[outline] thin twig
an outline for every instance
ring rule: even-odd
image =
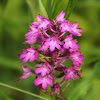
[[[69,85],[71,80],[69,80],[69,81],[63,90],[62,89],[61,96],[65,90]]]
[[[60,88],[66,81],[64,78],[60,83]]]

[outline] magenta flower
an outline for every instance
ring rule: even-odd
[[[61,32],[68,32],[73,35],[79,36],[83,36],[81,35],[83,34],[79,33],[83,31],[81,29],[77,29],[78,27],[78,23],[74,22],[76,23],[72,23],[68,21],[63,21],[65,22],[62,22],[60,26],[59,25],[59,30],[60,28]]]
[[[46,62],[44,63],[34,65],[41,68],[37,68],[35,71],[36,75],[37,74],[41,73],[41,76],[45,76],[45,75],[50,73],[52,71],[48,68],[52,66],[48,65],[50,64]]]
[[[76,80],[74,79],[78,77],[78,76],[75,72],[74,68],[73,67],[73,66],[69,67],[66,67],[65,72],[64,70],[65,75],[64,79],[66,80],[71,79]]]
[[[28,26],[30,27],[30,28],[29,32],[25,34],[25,38],[28,39],[24,42],[22,43],[26,44],[32,44],[36,42],[38,38],[41,33],[40,29],[39,29],[35,26],[33,25]]]
[[[50,27],[51,22],[46,18],[45,18],[39,14],[39,16],[36,16],[36,17],[38,24],[38,28],[41,28],[46,29],[49,25]]]
[[[46,46],[44,44],[40,45],[37,49],[40,50],[38,51],[43,50],[45,53],[48,48],[48,46]]]
[[[21,61],[24,63],[28,61],[29,60],[31,62],[35,60],[38,56],[38,52],[31,46],[30,47],[26,49],[24,47],[23,49],[23,53],[20,53],[19,56],[20,59],[24,59]]]
[[[73,23],[71,26],[71,31],[70,32],[72,35],[81,36],[83,35],[79,32],[83,32],[82,31],[81,29],[76,29],[78,28],[78,24],[80,23],[75,23],[77,22]]]
[[[41,84],[42,84],[42,88],[45,89],[47,89],[49,83],[50,86],[53,86],[53,82],[52,79],[51,79],[46,76],[44,77],[40,77],[36,78],[36,80],[34,82],[35,85],[37,86]]]
[[[79,64],[85,64],[80,60],[83,59],[84,59],[84,57],[82,53],[78,52],[73,52],[75,53],[71,53],[69,58],[71,59],[74,65],[79,66]]]
[[[18,79],[21,80],[28,77],[30,74],[31,73],[36,76],[36,78],[34,82],[35,86],[41,90],[43,92],[49,92],[47,93],[54,95],[52,94],[57,93],[57,97],[63,98],[66,99],[66,98],[61,96],[66,87],[68,86],[71,79],[74,80],[78,78],[79,76],[81,79],[81,67],[78,66],[84,63],[80,60],[83,59],[84,59],[84,57],[82,53],[78,52],[78,51],[80,47],[77,43],[78,42],[77,39],[73,39],[73,35],[77,36],[81,36],[81,34],[82,30],[78,28],[78,23],[72,23],[67,20],[64,18],[65,14],[66,13],[62,11],[55,19],[55,20],[50,21],[50,20],[40,15],[36,16],[37,21],[32,22],[30,26],[29,24],[30,29],[29,29],[28,33],[25,34],[26,41],[22,43],[27,44],[28,44],[32,45],[28,48],[23,48],[23,49],[22,53],[19,54],[19,58],[22,59],[23,64],[29,60],[29,62],[33,62],[34,60],[38,63],[35,65],[36,69],[35,70],[31,69],[28,67],[22,66],[22,70],[24,71],[23,75]],[[73,63],[73,65],[69,67],[66,67],[64,64],[67,58],[71,58],[70,59]],[[62,93],[61,91],[61,87],[63,88],[63,82],[67,81],[68,79],[69,81],[67,85],[66,85],[64,89],[62,89]],[[53,91],[51,91],[47,90],[48,85],[50,85],[51,86]],[[59,80],[58,82],[59,78],[63,79],[60,82]],[[33,45],[34,45],[35,49],[31,46]],[[44,90],[45,88],[46,90]],[[56,73],[57,72],[59,73]],[[53,81],[54,80],[56,81]]]
[[[58,96],[60,96],[60,88],[61,88],[59,83],[58,80],[54,86],[52,94],[57,93]]]
[[[63,32],[68,32],[73,31],[71,29],[71,25],[72,23],[68,21],[64,21],[64,23],[63,21],[59,27],[60,31]]]
[[[65,20],[64,15],[65,17],[65,12],[62,11],[56,18],[55,21],[59,23],[63,22]]]
[[[67,35],[64,40],[65,44],[63,46],[64,48],[69,49],[71,50],[69,51],[77,51],[78,50],[80,46],[79,46],[75,43],[79,42],[77,40],[73,40],[73,39],[72,35]]]
[[[55,37],[52,37],[48,38],[44,44],[45,49],[43,50],[47,50],[47,48],[50,48],[51,51],[54,51],[56,49],[54,48],[60,49],[62,47],[60,45],[64,44],[59,40],[58,39],[58,38],[54,36]]]
[[[23,71],[24,71],[23,75],[19,77],[19,81],[26,78],[30,76],[31,70],[29,67],[23,65],[21,66]]]

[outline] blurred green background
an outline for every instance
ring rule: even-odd
[[[25,41],[25,39],[24,34],[27,33],[29,28],[28,25],[35,20],[35,16],[40,13],[41,14],[46,17],[50,16],[48,18],[53,19],[63,10],[68,12],[65,13],[69,13],[67,8],[68,0],[53,0],[50,2],[51,0],[0,0],[0,82],[14,86],[31,92],[40,95],[42,95],[49,99],[52,97],[48,95],[47,96],[42,93],[40,93],[38,89],[34,86],[33,81],[35,78],[33,75],[28,78],[19,82],[17,81],[19,77],[23,73],[21,69],[22,62],[18,57],[18,53],[21,53],[23,47],[27,47],[29,45],[25,45],[21,43]],[[72,22],[76,22],[79,23],[79,27],[83,29],[82,37],[75,37],[77,38],[79,42],[78,43],[81,47],[79,51],[83,53],[85,57],[84,61],[84,65],[82,67],[82,72],[83,80],[79,79],[71,83],[64,93],[63,92],[63,96],[65,96],[71,100],[100,100],[100,0],[77,0],[77,1],[73,10],[68,20]],[[0,100],[41,100],[37,98],[33,96],[32,96],[1,86],[0,87]],[[24,65],[29,65],[30,67],[34,66],[35,62],[29,63],[29,62]],[[63,100],[58,98],[57,98],[57,100]]]

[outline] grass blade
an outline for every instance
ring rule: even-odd
[[[16,87],[11,86],[0,82],[0,85],[14,90],[27,94],[32,95],[30,96],[35,96],[35,97],[45,100],[49,100],[45,98],[36,94],[26,91],[22,89],[20,89]]]

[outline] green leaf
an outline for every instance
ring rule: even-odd
[[[44,17],[48,18],[48,16],[45,8],[41,0],[39,0],[39,6],[40,10],[42,13]]]
[[[64,11],[65,10],[67,6],[66,5],[68,4],[68,0],[52,0],[52,16],[53,20],[62,10]]]
[[[47,11],[49,18],[52,18],[52,11],[51,4],[51,0],[48,0],[48,13]]]
[[[42,0],[27,0],[27,2],[31,10],[31,12],[33,16],[34,22],[36,19],[36,15],[40,14],[45,17],[48,18],[48,15],[46,9],[45,10],[46,6],[45,8],[46,4],[44,7],[43,2]],[[46,2],[45,0],[44,2]]]
[[[54,19],[62,10],[66,12],[66,16],[64,17],[68,18],[72,11],[76,3],[76,0],[69,0],[69,3],[68,0],[47,0],[49,1],[43,0],[27,0],[27,1],[30,6],[32,10],[32,13],[35,13],[33,15],[35,20],[36,19],[35,16],[35,15],[40,14],[42,14],[44,17],[49,18],[47,17]],[[68,5],[68,6],[65,5],[69,4]],[[47,6],[48,4],[48,8]]]
[[[75,5],[77,0],[69,0],[67,7],[65,10],[66,14],[65,17],[67,20],[70,15]]]
[[[67,20],[70,15],[75,5],[77,0],[68,0],[70,1],[66,0],[52,0],[52,14],[54,19],[62,10],[66,12],[65,18],[67,18]]]

